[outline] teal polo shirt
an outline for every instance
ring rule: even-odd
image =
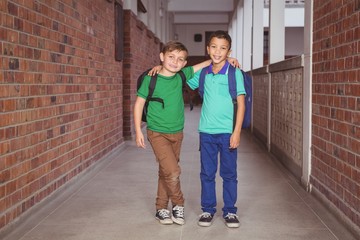
[[[228,72],[229,64],[227,61],[220,71],[216,74],[213,73],[212,66],[210,64],[209,72],[206,74],[204,86],[204,93],[199,126],[199,132],[211,134],[217,134],[232,133],[233,129],[233,105],[228,86]],[[244,80],[240,69],[236,69],[236,74],[235,72],[236,79],[237,95],[246,94],[244,86]],[[196,72],[193,78],[189,79],[187,82],[191,89],[195,89],[199,87],[199,79],[201,70]]]

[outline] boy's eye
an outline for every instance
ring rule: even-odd
[[[172,55],[168,55],[167,57],[169,57],[167,58],[173,61],[176,59],[178,60],[176,61],[183,62],[186,60],[183,58],[176,58],[176,57]]]

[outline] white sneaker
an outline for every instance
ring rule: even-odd
[[[238,216],[236,214],[232,213],[228,213],[224,218],[225,220],[225,224],[226,222],[227,227],[232,228],[236,228],[240,227],[240,223],[238,219]]]
[[[213,218],[213,215],[207,212],[203,212],[199,217],[198,224],[199,226],[206,227],[211,226]]]
[[[155,217],[160,223],[165,225],[172,224],[173,224],[173,222],[171,218],[170,217],[170,211],[166,209],[159,209],[161,210],[157,210]]]
[[[173,207],[172,212],[172,218],[171,218],[173,222],[175,222],[177,224],[181,225],[185,224],[184,215],[184,207],[182,206],[175,205],[177,206]]]

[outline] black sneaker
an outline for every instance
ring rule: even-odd
[[[159,209],[161,210],[157,210],[155,217],[161,224],[166,224],[164,225],[170,224],[174,223],[173,222],[170,217],[170,211],[166,209]]]
[[[176,223],[177,224],[181,225],[185,224],[184,215],[184,207],[182,206],[175,205],[177,206],[173,207],[172,212],[172,218],[171,216],[172,221]]]
[[[232,213],[228,213],[224,218],[225,220],[225,224],[226,222],[227,227],[232,228],[236,228],[240,227],[240,223],[238,219],[238,216],[236,214]]]
[[[207,227],[211,225],[212,224],[213,216],[213,215],[207,212],[203,212],[199,217],[198,224],[200,226]]]

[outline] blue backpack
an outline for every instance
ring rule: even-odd
[[[250,127],[251,123],[251,119],[252,97],[252,80],[250,76],[242,70],[241,70],[244,80],[244,87],[246,92],[245,101],[245,112],[243,121],[242,128],[246,128]],[[231,65],[229,65],[228,72],[228,78],[229,92],[231,96],[233,104],[234,109],[233,126],[233,130],[235,127],[237,111],[237,100],[236,79],[235,75],[236,69]],[[199,81],[199,88],[198,90],[201,98],[203,98],[204,90],[205,77],[208,72],[210,67],[206,67],[201,70]]]

